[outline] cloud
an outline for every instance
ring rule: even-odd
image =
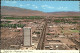
[[[31,5],[35,8],[37,8],[39,7],[35,5]]]
[[[24,5],[20,4],[21,7]]]
[[[31,6],[35,6],[37,5],[33,5]]]
[[[29,6],[31,4],[26,4]]]
[[[67,9],[69,7],[60,7],[57,9]]]
[[[41,5],[41,7],[48,7],[48,5]]]
[[[55,7],[47,5],[42,5],[40,6],[44,9],[45,8],[53,9]]]
[[[34,8],[39,8],[37,6]]]
[[[53,7],[47,7],[50,8],[55,8]]]
[[[34,6],[34,8],[39,8],[36,6]]]

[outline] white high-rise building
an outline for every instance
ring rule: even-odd
[[[32,36],[31,27],[25,27],[23,28],[24,34],[24,46],[31,46],[32,44]]]

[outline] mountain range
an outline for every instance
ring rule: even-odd
[[[71,11],[67,12],[43,12],[35,10],[25,9],[17,7],[4,6],[1,6],[1,15],[8,15],[21,16],[80,16],[80,12],[75,12]]]

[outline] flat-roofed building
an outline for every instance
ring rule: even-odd
[[[32,37],[31,33],[32,35],[31,28],[32,27],[25,27],[23,28],[24,34],[24,46],[31,46],[32,44]]]

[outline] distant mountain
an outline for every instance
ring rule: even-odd
[[[57,15],[60,16],[80,16],[80,12],[75,12],[69,11],[71,12],[51,12],[47,14],[49,14],[57,16]]]
[[[43,16],[47,14],[48,13],[46,13],[39,11],[32,10],[26,9],[15,7],[3,6],[1,8],[1,14],[4,15],[8,15],[21,16]]]
[[[80,16],[80,12],[51,12],[47,13],[39,11],[34,10],[26,9],[15,7],[3,6],[1,6],[1,14],[4,15],[8,15],[21,16]]]
[[[71,12],[50,12],[49,14],[59,15],[63,14],[61,15],[74,15],[74,14],[76,15],[80,15],[80,12],[73,12],[69,11]]]

